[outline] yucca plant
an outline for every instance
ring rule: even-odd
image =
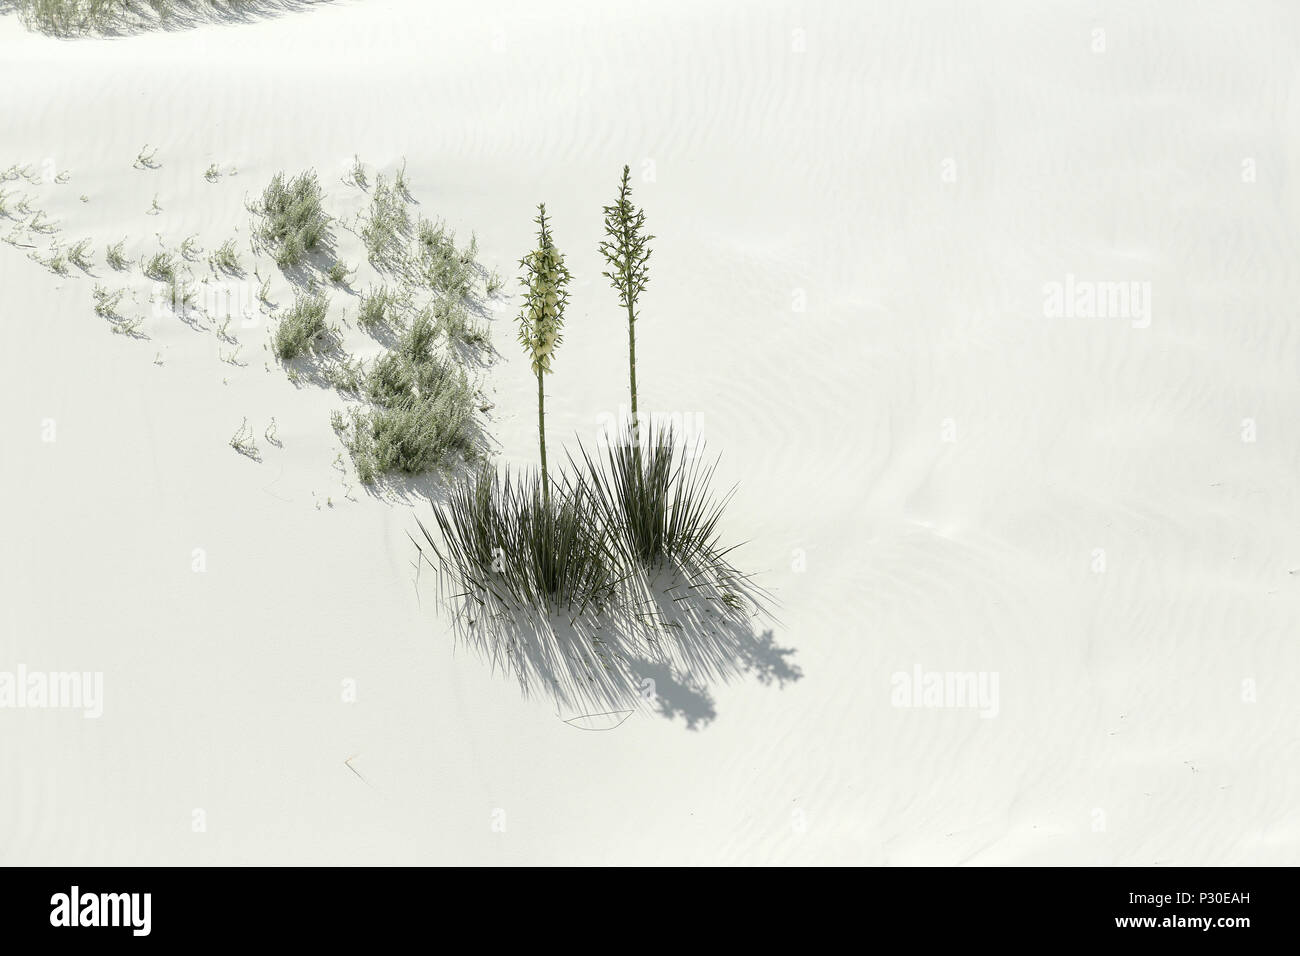
[[[718,460],[708,465],[678,442],[671,428],[656,431],[653,425],[639,431],[632,424],[620,441],[610,443],[604,456],[581,449],[582,464],[570,461],[576,471],[585,472],[584,483],[597,504],[600,521],[606,528],[621,565],[646,572],[645,582],[661,571],[678,578],[678,584],[739,615],[763,608],[769,600],[766,593],[732,565],[728,554],[737,546],[723,547],[719,541],[720,522],[733,491],[717,497],[711,490]]]
[[[514,479],[508,470],[503,474],[486,467],[453,488],[446,503],[435,511],[436,536],[420,521],[420,529],[437,558],[444,581],[456,590],[454,596],[479,606],[490,605],[509,611],[538,612],[565,609],[578,616],[609,599],[619,583],[617,562],[602,531],[598,511],[599,504],[583,481],[568,483],[551,498],[536,473]]]
[[[571,277],[562,255],[554,244],[543,202],[534,221],[538,227],[538,247],[520,261],[522,271],[521,280],[525,288],[524,304],[520,316],[519,341],[528,355],[538,383],[538,417],[542,500],[549,503],[549,487],[545,435],[544,374],[551,371],[552,358],[562,340],[563,314],[567,299],[567,286]]]
[[[624,165],[618,199],[615,204],[603,207],[606,238],[598,246],[610,269],[603,273],[618,293],[620,304],[626,309],[628,322],[631,419],[635,430],[638,421],[637,414],[636,352],[635,323],[638,317],[638,300],[648,283],[648,262],[651,252],[648,244],[654,237],[645,232],[645,210],[635,208],[631,201],[630,166]]]

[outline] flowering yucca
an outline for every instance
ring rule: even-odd
[[[519,341],[530,358],[533,371],[538,381],[538,420],[543,496],[549,501],[544,424],[544,398],[543,375],[551,371],[551,363],[556,349],[562,340],[563,313],[567,300],[567,287],[570,277],[562,255],[553,243],[544,204],[539,204],[539,212],[534,221],[538,226],[538,247],[521,260],[521,281],[525,288],[524,302],[520,317]]]
[[[628,320],[631,415],[635,436],[638,425],[637,408],[635,323],[638,317],[638,298],[648,283],[648,260],[651,254],[648,242],[655,237],[645,232],[645,211],[635,208],[631,202],[630,167],[624,165],[618,199],[615,204],[604,207],[605,230],[607,238],[600,243],[599,250],[608,263],[609,271],[603,272],[619,295],[620,304],[626,309]]]

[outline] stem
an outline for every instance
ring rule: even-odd
[[[635,317],[633,305],[629,301],[628,310],[629,353],[630,375],[631,411],[634,435],[639,435],[639,421],[637,415],[637,397],[635,355],[635,334],[634,327]]]
[[[539,439],[541,462],[541,473],[544,503],[549,509],[549,489],[547,472],[546,449],[544,427],[544,400],[543,373],[541,369],[537,370],[538,387],[538,415]]]

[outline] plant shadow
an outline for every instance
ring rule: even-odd
[[[773,626],[779,624],[756,603],[738,607],[721,606],[705,589],[692,587],[682,571],[660,571],[634,584],[636,597],[586,609],[557,609],[545,614],[487,604],[460,594],[446,594],[439,575],[440,599],[454,609],[452,628],[454,640],[516,684],[524,698],[550,697],[560,718],[583,730],[611,730],[633,713],[656,714],[695,732],[705,728],[718,716],[712,688],[748,678],[781,688],[802,678],[802,671],[792,660],[795,650],[778,645]],[[437,566],[413,536],[419,560]]]

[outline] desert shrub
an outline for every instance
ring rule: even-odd
[[[165,251],[158,251],[146,262],[142,263],[142,270],[146,276],[157,281],[170,282],[176,277],[177,263],[173,255]]]
[[[0,3],[0,11],[15,6],[23,22],[28,28],[60,36],[69,36],[90,33],[113,34],[167,26],[179,18],[180,22],[203,20],[213,21],[229,17],[234,12],[256,11],[260,7],[273,7],[278,4],[260,4],[250,0],[10,0]]]
[[[104,287],[97,284],[91,289],[94,302],[94,310],[99,317],[112,319],[119,317],[117,310],[126,290],[111,291]]]
[[[74,243],[68,250],[68,258],[76,266],[84,271],[89,271],[93,263],[90,258],[91,239],[85,238]]]
[[[462,249],[457,249],[455,242],[455,233],[447,229],[444,224],[432,222],[422,218],[417,226],[416,243],[420,275],[425,285],[438,294],[457,300],[469,296],[476,276],[475,257],[477,253],[477,239],[472,237],[470,243]]]
[[[127,269],[130,265],[124,251],[125,239],[106,247],[106,262],[114,269],[120,271]]]
[[[282,361],[291,360],[306,352],[315,351],[324,343],[328,333],[326,318],[328,310],[328,301],[324,295],[297,295],[293,304],[281,318],[272,336],[272,349],[275,356]]]
[[[340,285],[346,285],[350,274],[350,271],[345,263],[341,260],[336,260],[331,266],[327,272],[327,276],[331,282]]]
[[[114,16],[122,11],[126,5],[124,0],[16,0],[21,21],[29,28],[58,35],[68,35],[94,30],[101,30],[110,25]]]
[[[361,233],[370,260],[377,268],[394,266],[410,228],[410,220],[404,196],[380,174],[376,178],[370,206]]]
[[[224,241],[211,255],[211,263],[216,268],[231,275],[241,275],[243,271],[240,258],[233,237]]]
[[[397,352],[387,352],[373,362],[365,378],[365,394],[373,402],[384,407],[402,407],[413,401],[416,395],[415,368]]]
[[[283,172],[275,175],[252,210],[263,218],[256,235],[271,251],[276,262],[283,270],[300,264],[308,253],[324,246],[328,242],[330,219],[322,207],[323,197],[315,170],[307,170],[286,183]]]
[[[369,483],[385,472],[422,473],[447,463],[458,455],[472,459],[476,450],[473,391],[463,370],[448,360],[430,354],[419,361],[413,360],[410,348],[401,348],[386,353],[370,365],[361,390],[371,406],[353,410],[345,441],[362,481]]]
[[[398,299],[397,295],[385,286],[372,287],[361,298],[358,313],[358,325],[369,331],[388,325],[394,317]]]
[[[409,325],[403,333],[399,345],[400,350],[411,362],[418,364],[430,361],[433,354],[433,348],[438,329],[430,309],[421,310],[414,315]]]
[[[483,347],[489,345],[489,336],[485,326],[471,317],[468,311],[460,301],[449,298],[445,298],[438,301],[432,309],[437,332],[450,344]]]

